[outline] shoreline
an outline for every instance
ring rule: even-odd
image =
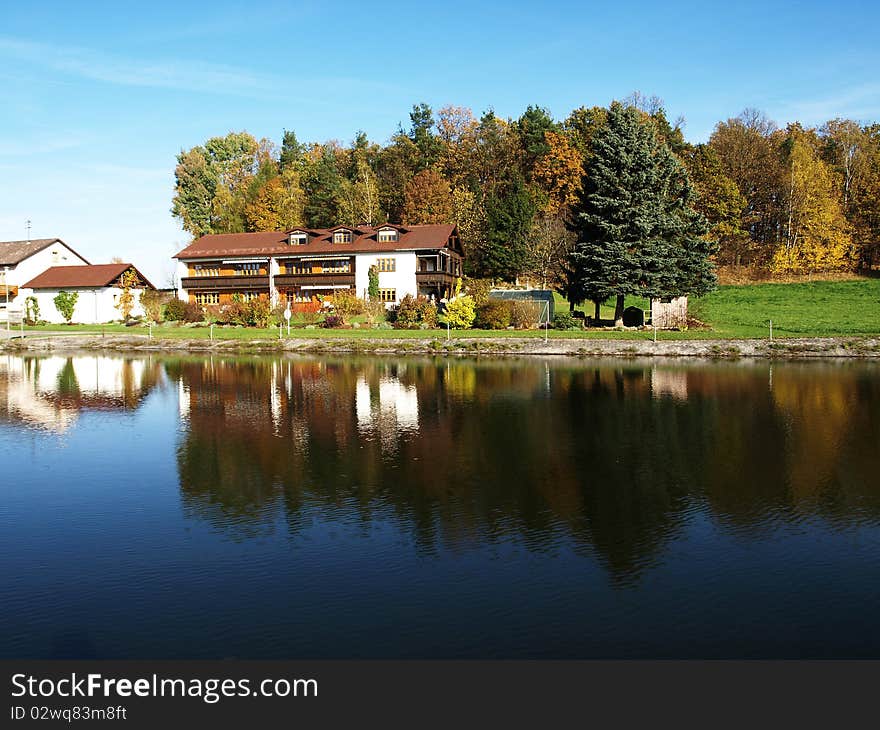
[[[83,334],[32,336],[4,341],[0,346],[5,353],[97,350],[140,353],[270,354],[274,353],[420,355],[516,355],[594,357],[682,357],[716,359],[754,358],[759,359],[806,359],[825,358],[880,359],[880,337],[827,337],[770,339],[721,339],[666,340],[576,339],[497,338],[457,338],[449,341],[439,338],[283,339],[244,340],[236,339],[173,338],[149,337],[145,335],[103,335]]]

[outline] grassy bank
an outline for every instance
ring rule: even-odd
[[[659,332],[659,340],[702,339],[743,339],[768,337],[769,319],[773,321],[774,337],[848,337],[880,334],[880,278],[849,281],[820,281],[809,283],[775,283],[721,287],[709,296],[691,301],[691,314],[706,326],[682,332]],[[298,326],[282,330],[282,338],[335,339],[446,339],[446,330],[406,330],[362,328],[354,329],[327,329]],[[653,338],[653,332],[632,330],[623,331],[591,330],[556,331],[551,329],[546,335],[553,339],[610,339],[643,340]],[[29,332],[48,332],[124,334],[147,334],[148,327],[126,327],[122,325],[46,325],[26,328]],[[183,326],[167,323],[153,328],[154,338],[193,339],[209,338],[212,332],[208,326]],[[453,330],[448,334],[451,339],[474,338],[545,338],[544,331]],[[252,340],[278,337],[278,329],[214,327],[213,338]],[[643,300],[631,300],[626,305],[648,306]],[[612,309],[603,307],[603,317],[613,317]],[[567,303],[559,297],[557,307],[567,307]]]

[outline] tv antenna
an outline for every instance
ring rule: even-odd
[[[26,221],[26,229],[27,239],[28,243],[30,241],[31,225],[31,220],[29,219],[27,220]]]

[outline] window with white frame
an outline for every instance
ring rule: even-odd
[[[333,244],[346,243],[351,243],[352,239],[352,231],[344,229],[342,230],[338,230],[333,233]]]
[[[290,245],[304,245],[308,243],[308,234],[301,232],[290,233]]]
[[[220,295],[216,292],[199,292],[194,295],[195,302],[200,305],[215,305],[220,303]]]
[[[396,289],[390,288],[379,288],[379,300],[383,302],[392,302],[392,303],[397,301],[396,294]]]
[[[383,228],[378,231],[378,242],[396,242],[398,239],[398,230],[391,228]]]
[[[378,258],[376,261],[376,265],[379,272],[392,272],[396,271],[396,258]]]

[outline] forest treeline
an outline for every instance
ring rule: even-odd
[[[280,146],[242,131],[211,139],[178,155],[172,211],[191,235],[394,222],[406,224],[457,223],[467,255],[467,272],[473,276],[511,281],[527,277],[547,286],[561,278],[577,234],[570,230],[570,214],[583,187],[596,133],[607,123],[609,108],[579,107],[560,122],[539,106],[529,106],[517,119],[501,119],[490,110],[478,118],[467,108],[446,106],[435,113],[426,103],[412,108],[408,129],[401,126],[385,145],[376,144],[359,132],[349,145],[337,141],[301,143],[293,131],[284,131]],[[638,110],[661,144],[683,163],[695,194],[693,205],[706,219],[716,263],[786,273],[870,269],[880,261],[880,125],[838,118],[811,129],[796,122],[780,129],[761,112],[750,110],[717,124],[707,144],[687,143],[680,123],[670,123],[660,100],[635,94],[623,103]]]

